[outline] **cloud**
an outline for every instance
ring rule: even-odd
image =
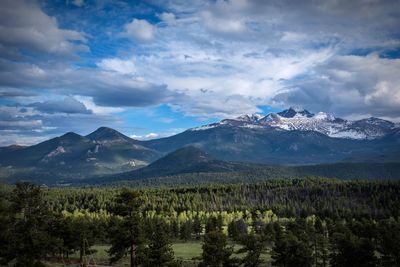
[[[83,103],[86,107],[86,108],[90,110],[95,114],[106,115],[115,113],[119,113],[124,111],[124,109],[120,107],[115,107],[99,106],[95,104],[92,97],[79,96],[77,95],[74,97],[79,101]]]
[[[128,136],[131,138],[138,140],[148,140],[153,139],[162,138],[174,135],[184,131],[187,129],[182,129],[178,128],[176,129],[170,129],[169,131],[157,133],[153,133],[153,132],[141,135],[133,134]]]
[[[81,7],[84,5],[84,0],[73,0],[72,3],[72,4],[76,6]]]
[[[29,92],[25,92],[20,90],[15,90],[7,89],[9,90],[0,91],[0,98],[8,98],[29,97],[35,96],[35,94]]]
[[[175,14],[174,13],[164,12],[160,14],[158,14],[158,16],[159,18],[168,25],[175,25],[177,23]]]
[[[204,22],[205,27],[210,31],[213,32],[224,34],[240,34],[245,32],[246,31],[246,27],[245,22],[241,20],[236,18],[222,18],[208,11],[205,11],[202,15],[202,19]]]
[[[62,66],[58,68],[54,67],[45,68],[30,64],[18,64],[11,62],[0,60],[0,78],[3,87],[10,87],[34,93],[38,91],[38,88],[44,89],[55,94],[76,95],[91,97],[94,103],[99,106],[120,107],[140,107],[170,102],[183,97],[182,94],[172,91],[168,88],[166,84],[156,84],[148,81],[142,77],[134,76],[125,74],[127,70],[120,66],[131,66],[125,63],[117,64],[108,64],[111,62],[124,62],[117,60],[108,60],[106,64],[101,64],[101,66],[108,67],[110,70],[103,69],[75,69]]]
[[[155,27],[151,24],[145,20],[137,19],[133,19],[132,21],[124,26],[125,32],[124,30],[123,35],[134,40],[138,41],[147,42],[153,40],[155,33]]]
[[[136,72],[136,68],[134,63],[133,60],[125,60],[117,58],[110,58],[106,59],[102,59],[97,65],[101,68],[105,70],[115,71],[122,74],[133,74]]]
[[[146,140],[158,138],[159,136],[159,134],[155,133],[147,133],[149,134],[142,135],[138,135],[134,134],[130,135],[130,138],[142,140]]]
[[[396,119],[400,117],[400,75],[400,59],[394,59],[382,58],[375,54],[371,54],[367,56],[356,56],[352,55],[344,56],[339,56],[319,67],[318,72],[307,80],[290,86],[275,96],[273,100],[282,105],[294,105],[299,104],[310,107],[314,110],[318,110],[329,111],[338,115],[349,116],[363,114],[367,115],[391,117]]]
[[[38,102],[30,104],[29,106],[33,107],[37,110],[44,113],[54,114],[55,113],[63,113],[72,114],[76,113],[87,114],[91,114],[92,112],[91,110],[87,109],[85,105],[81,102],[72,97],[67,97],[61,100],[50,100],[43,102]]]
[[[282,41],[287,42],[300,42],[305,41],[309,38],[308,37],[306,34],[293,32],[284,32],[281,38]]]
[[[9,131],[22,130],[35,129],[39,129],[43,126],[43,122],[40,118],[36,117],[30,112],[23,110],[19,107],[5,106],[0,106],[0,131],[5,131],[3,130]]]
[[[166,117],[162,117],[158,119],[160,122],[168,124],[174,122],[175,120],[174,118]]]
[[[31,145],[36,143],[65,133],[72,130],[81,134],[87,134],[102,125],[106,125],[117,128],[121,125],[121,121],[118,117],[105,114],[85,113],[77,113],[43,112],[38,110],[34,107],[27,107],[20,104],[12,106],[0,106],[0,134],[1,136],[0,145],[18,144],[27,145]]]
[[[259,113],[261,110],[257,106],[258,102],[246,97],[239,95],[229,95],[225,97],[215,96],[199,96],[178,104],[176,105],[172,105],[172,109],[175,111],[179,111],[189,115],[197,117],[201,119],[214,118],[230,118],[239,116],[244,114],[248,114]]]
[[[86,38],[82,33],[77,31],[59,28],[56,18],[46,15],[33,1],[11,0],[4,0],[0,12],[0,48],[1,55],[6,56],[10,55],[14,57],[19,56],[9,51],[17,51],[21,49],[35,53],[42,53],[54,55],[69,56],[79,51],[89,51],[85,44]]]

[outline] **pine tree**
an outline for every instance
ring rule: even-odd
[[[116,202],[114,212],[115,215],[122,216],[122,220],[118,218],[113,218],[110,223],[110,234],[111,248],[109,249],[110,261],[115,262],[119,260],[125,256],[128,252],[130,256],[130,266],[134,267],[138,266],[137,258],[137,254],[141,252],[141,247],[143,243],[142,222],[140,215],[140,207],[139,192],[124,189],[117,197],[115,201]]]
[[[172,249],[170,240],[168,236],[168,228],[166,224],[162,220],[158,220],[155,224],[153,233],[150,235],[148,247],[146,248],[143,259],[143,267],[151,267],[155,266],[164,267],[171,267],[180,265],[174,258],[174,253]]]
[[[222,221],[221,216],[215,217],[216,216],[211,216],[213,217],[208,218],[206,222],[205,231],[207,233],[213,231],[221,231],[222,229]]]
[[[399,266],[400,264],[400,222],[391,219],[387,221],[382,222],[379,227],[379,248],[378,246],[379,251],[382,255],[381,260],[381,266]]]
[[[180,239],[184,240],[185,241],[189,240],[191,237],[192,228],[192,224],[191,221],[187,221],[183,223],[182,223],[180,227]]]
[[[377,259],[374,253],[375,249],[371,241],[365,238],[360,238],[351,233],[344,234],[342,233],[335,233],[333,239],[333,251],[331,257],[331,266],[336,267],[373,267],[377,265]]]
[[[263,262],[260,257],[262,251],[264,247],[264,243],[261,237],[261,236],[253,234],[247,234],[242,236],[241,241],[242,246],[243,244],[243,248],[239,249],[236,253],[246,253],[246,255],[241,261],[244,267],[256,267],[260,266]]]
[[[173,219],[170,225],[170,234],[172,238],[178,238],[179,236],[180,231],[179,230],[179,225],[177,220],[175,219]]]
[[[313,260],[312,256],[312,252],[308,245],[288,231],[287,233],[278,233],[272,252],[272,266],[293,267],[301,266],[304,267],[308,267],[312,266]]]
[[[196,235],[196,239],[200,239],[200,236],[203,230],[203,229],[200,218],[197,214],[194,218],[192,226],[193,233]]]
[[[43,266],[42,261],[48,253],[55,252],[54,249],[59,247],[58,240],[50,234],[54,218],[43,198],[43,194],[39,186],[27,183],[18,183],[15,188],[11,197],[11,202],[10,213],[12,238],[8,244],[8,254],[3,259],[7,262],[14,260],[17,267]]]
[[[314,265],[318,267],[324,267],[328,266],[329,256],[329,240],[327,236],[327,231],[320,218],[318,216],[315,221],[314,232],[313,244],[314,250]]]
[[[0,265],[6,265],[11,259],[8,257],[12,255],[11,250],[12,248],[11,243],[13,237],[12,228],[12,220],[11,222],[12,215],[10,209],[10,203],[3,194],[0,194]]]
[[[202,248],[203,249],[202,256],[202,260],[199,265],[199,267],[226,267],[237,266],[237,259],[231,258],[233,251],[232,247],[227,246],[227,239],[225,235],[220,231],[211,231],[206,233],[204,237],[204,242]]]

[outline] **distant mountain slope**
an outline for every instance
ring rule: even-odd
[[[148,164],[161,156],[159,152],[153,150],[142,146],[136,143],[136,140],[131,139],[116,131],[109,128],[102,127],[86,137],[71,132],[38,144],[33,146],[20,148],[10,147],[0,149],[0,162],[1,166],[11,169],[18,175],[19,171],[26,175],[37,175],[45,173],[58,177],[67,177],[74,176],[83,177],[98,174],[113,173],[131,170]]]
[[[229,172],[248,169],[247,168],[246,164],[228,162],[216,159],[207,153],[193,146],[188,146],[179,149],[157,160],[146,167],[122,174],[118,175],[118,179],[122,179],[126,178],[133,179],[140,179],[150,177],[165,176],[186,173],[213,172]]]
[[[390,161],[396,158],[400,159],[400,146],[396,144],[394,139],[358,140],[335,138],[330,137],[315,131],[291,131],[277,130],[270,127],[266,128],[251,128],[223,125],[218,127],[197,131],[188,130],[180,134],[165,138],[143,142],[144,146],[166,153],[173,151],[183,146],[192,145],[201,149],[219,159],[231,161],[241,161],[274,164],[305,164],[328,163],[357,159],[361,162],[370,161]]]
[[[171,185],[175,183],[180,184],[197,184],[219,182],[227,183],[234,182],[247,182],[262,181],[266,179],[304,177],[313,176],[344,179],[400,179],[400,163],[346,163],[324,164],[297,166],[275,166],[259,164],[238,162],[232,162],[217,160],[207,153],[193,146],[188,146],[172,152],[143,168],[124,173],[110,175],[77,181],[73,181],[73,183],[84,184],[109,184],[123,182],[131,182],[137,185]]]

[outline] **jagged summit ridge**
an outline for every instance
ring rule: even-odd
[[[265,116],[259,114],[245,115],[232,119],[225,119],[219,122],[195,128],[190,129],[191,131],[204,130],[217,127],[226,126],[252,128],[265,128],[270,127],[281,130],[291,131],[295,130],[302,131],[315,131],[334,138],[359,139],[374,139],[382,137],[390,133],[399,126],[389,121],[372,117],[354,121],[338,118],[330,114],[324,112],[312,113],[304,109],[290,107],[289,109],[276,113],[271,113]]]

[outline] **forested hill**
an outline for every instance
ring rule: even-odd
[[[179,165],[175,168],[168,169],[166,165],[164,168],[169,172],[157,172],[150,166],[141,170],[115,175],[105,176],[82,180],[78,179],[69,181],[70,185],[119,185],[123,184],[131,186],[170,186],[185,185],[242,183],[260,182],[272,179],[286,179],[295,178],[318,177],[334,178],[342,180],[400,180],[400,163],[342,163],[318,165],[298,166],[270,166],[253,164],[227,163],[223,164],[223,161],[217,161],[218,165],[212,160],[214,168],[210,168],[209,171],[204,171],[207,165],[203,161],[201,165],[202,169],[196,169],[194,164],[193,169],[179,169]],[[193,170],[201,170],[197,172]]]

